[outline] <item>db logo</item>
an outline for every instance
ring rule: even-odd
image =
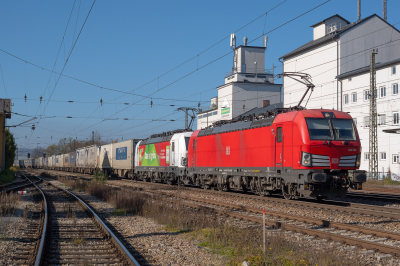
[[[339,162],[338,158],[332,158],[332,164],[338,164]]]

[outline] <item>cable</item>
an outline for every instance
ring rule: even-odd
[[[191,75],[199,70],[208,66],[219,60],[232,53],[233,52],[229,52],[217,58],[195,70],[170,83],[169,84],[154,92],[147,96],[149,97],[158,92],[168,87],[185,78]],[[265,34],[271,33],[272,32],[286,25],[316,9],[327,3],[331,1],[332,0],[329,0],[313,8],[290,20],[273,29],[266,33]],[[129,108],[135,104],[135,103],[123,109],[108,117],[109,118]],[[84,129],[85,130],[90,128],[103,122],[99,122],[95,124]],[[249,42],[250,43],[264,36],[262,35],[258,37]],[[143,99],[140,100],[136,102],[137,103],[143,100]]]
[[[8,94],[5,83],[3,74],[1,64],[0,65],[0,70],[2,78],[3,83],[7,98],[9,98],[8,95]]]
[[[94,0],[92,5],[89,11],[83,24],[74,44],[71,49],[70,53],[69,53],[62,69],[61,74],[64,72],[62,71],[64,71],[69,59],[82,32],[84,27],[85,26],[91,12],[96,1],[97,0]],[[53,89],[50,95],[49,100],[50,100],[54,92],[61,77],[61,75],[60,75],[57,80]],[[41,116],[40,117],[38,123],[37,121],[37,125],[40,123],[41,119],[41,118],[44,114],[47,108],[49,102],[47,102]],[[32,132],[31,137],[33,133],[34,132]]]

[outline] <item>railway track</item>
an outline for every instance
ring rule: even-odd
[[[349,248],[354,250],[356,246],[366,250],[360,252],[368,253],[372,251],[376,251],[398,257],[400,256],[400,233],[397,233],[343,223],[335,222],[308,217],[272,211],[266,211],[267,218],[266,225],[276,231],[282,230],[289,234],[295,233],[306,234],[306,239],[312,239],[317,238],[331,240],[353,246]],[[184,205],[191,208],[208,208],[222,215],[227,215],[231,217],[261,224],[263,223],[262,210],[258,208],[245,207],[246,206],[190,196],[178,195],[172,193],[141,189],[143,193],[155,194],[163,196],[162,200],[173,204],[177,204],[177,196],[180,205]],[[130,188],[136,191],[136,189]]]
[[[375,192],[366,192],[368,193],[362,192],[353,192],[349,191],[347,195],[348,198],[356,199],[373,201],[377,201],[377,200],[386,202],[395,203],[400,203],[400,194],[381,193]]]
[[[144,261],[140,264],[123,244],[114,233],[90,207],[78,197],[70,192],[44,181],[34,185],[41,195],[42,204],[43,208],[39,215],[32,215],[27,227],[31,234],[27,234],[20,240],[29,244],[21,244],[17,249],[14,259],[16,264],[41,265],[56,265],[60,264],[77,265],[143,265],[148,264]],[[35,177],[25,177],[29,180]]]
[[[400,256],[400,233],[391,232],[367,227],[325,220],[309,217],[290,214],[281,212],[267,211],[268,220],[267,225],[276,230],[283,230],[290,234],[295,232],[305,234],[310,238],[315,238],[328,239],[353,246],[357,246],[366,249],[362,252],[380,251],[379,252],[396,256]],[[393,219],[400,219],[400,209],[372,205],[338,202],[331,202],[332,205],[306,201],[289,201],[277,198],[264,198],[260,196],[230,192],[229,193],[211,190],[206,190],[190,187],[184,187],[183,190],[196,191],[200,191],[213,194],[236,197],[243,197],[265,201],[271,201],[288,204],[294,204],[313,208],[332,209],[337,211],[385,217]],[[225,215],[258,223],[262,223],[262,210],[259,208],[252,208],[241,205],[226,203],[226,202],[194,197],[190,196],[178,195],[181,200],[180,204],[193,208],[207,207],[212,209],[216,212]],[[157,189],[169,190],[177,188],[162,184],[154,183],[141,183],[136,184],[142,184],[151,187],[148,189],[141,187],[140,190],[145,193],[155,194],[163,196],[163,200],[172,203],[176,203],[176,192],[171,192],[157,191]],[[137,191],[139,187],[134,187],[135,181],[125,180],[118,180],[116,186]]]
[[[264,202],[268,201],[269,202],[284,204],[288,204],[294,206],[301,206],[311,208],[344,212],[354,214],[367,215],[387,218],[392,219],[400,220],[400,208],[386,207],[377,205],[356,203],[343,201],[336,201],[330,200],[322,201],[318,201],[310,199],[292,200],[290,201],[286,200],[282,197],[261,197],[257,195],[253,195],[248,193],[244,193],[237,191],[233,191],[223,192],[211,189],[206,190],[201,188],[184,186],[184,190],[199,191],[210,194],[232,197],[241,197]],[[51,171],[47,170],[44,172],[51,172],[58,176],[63,176],[62,173],[73,178],[75,176],[88,181],[92,179],[90,175],[56,171]],[[135,181],[123,179],[109,179],[109,184],[115,182],[119,182],[128,187]],[[138,182],[138,184],[142,184],[148,186],[153,186],[163,188],[172,187],[162,183]]]
[[[3,192],[8,192],[13,191],[17,189],[20,189],[31,186],[32,184],[26,177],[25,180],[24,180],[17,182],[12,183],[0,186],[0,193]]]

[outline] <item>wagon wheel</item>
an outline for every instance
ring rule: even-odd
[[[217,188],[219,191],[223,191],[223,187],[222,184],[217,184]]]

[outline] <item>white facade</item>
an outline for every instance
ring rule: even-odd
[[[358,22],[342,26],[341,21],[346,22],[338,15],[332,17],[314,25],[314,39],[308,43],[283,56],[284,61],[283,72],[300,72],[310,74],[315,88],[307,103],[308,95],[301,105],[309,109],[318,109],[322,108],[340,110],[349,113],[354,118],[360,136],[362,147],[362,160],[360,169],[368,170],[369,130],[368,126],[369,108],[368,96],[364,93],[369,92],[370,82],[369,66],[372,49],[380,49],[376,58],[376,81],[378,96],[377,100],[378,124],[378,168],[380,172],[387,172],[389,168],[395,174],[400,176],[400,166],[398,156],[400,152],[400,135],[386,133],[382,130],[393,129],[400,129],[398,115],[400,108],[400,99],[397,86],[400,82],[400,41],[400,32],[395,28],[376,15],[370,16]],[[296,106],[306,90],[306,86],[285,76],[283,80],[284,94],[284,107]],[[335,23],[340,26],[333,32],[325,30]]]
[[[382,130],[393,129],[400,129],[399,119],[400,105],[400,98],[398,90],[398,86],[400,83],[400,73],[396,72],[400,69],[400,62],[381,69],[377,69],[376,74],[377,100],[378,126],[378,170],[381,172],[387,172],[389,168],[395,174],[400,176],[400,166],[399,162],[400,148],[400,135],[387,133]],[[356,123],[363,149],[362,154],[361,169],[368,170],[369,164],[369,124],[369,91],[370,85],[369,81],[370,77],[370,73],[365,73],[354,76],[342,80],[343,100],[343,111],[350,113]],[[395,67],[396,73],[392,74],[393,69]]]
[[[265,69],[265,47],[260,47],[240,46],[235,49],[232,71],[226,74],[224,85],[217,87],[218,92],[218,96],[211,99],[211,104],[209,109],[198,114],[197,119],[197,129],[202,129],[212,125],[214,122],[222,120],[229,120],[257,107],[263,107],[263,101],[268,100],[270,104],[280,103],[282,98],[282,85],[274,83],[273,73]]]

